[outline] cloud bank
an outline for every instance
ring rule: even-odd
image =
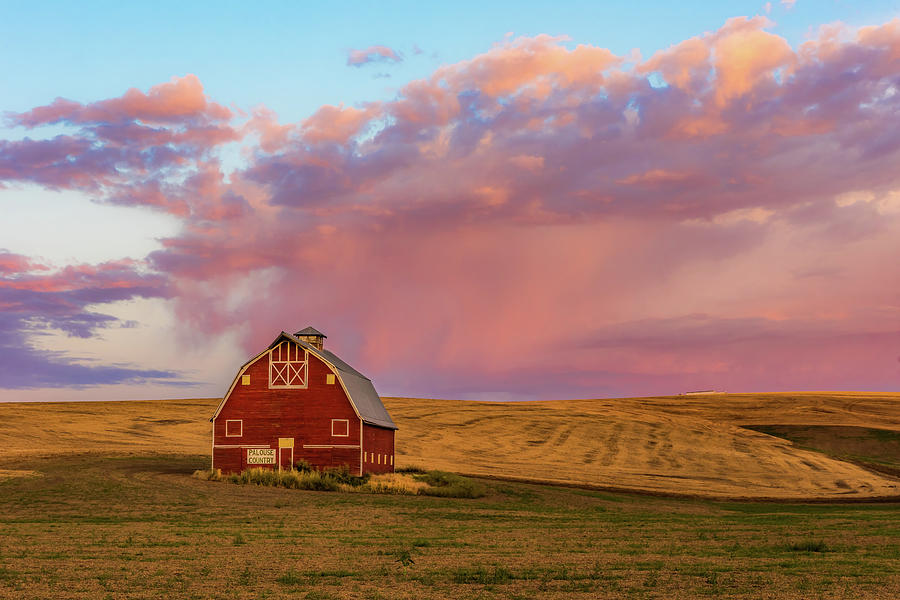
[[[795,49],[770,30],[771,22],[760,17],[731,19],[719,30],[685,40],[635,65],[605,49],[544,35],[510,40],[466,61],[440,67],[428,78],[410,82],[391,101],[323,107],[300,123],[284,123],[262,106],[243,118],[209,99],[193,75],[87,106],[61,99],[7,119],[16,127],[65,126],[73,132],[46,140],[0,141],[0,180],[88,191],[101,202],[152,207],[181,217],[183,230],[145,260],[155,285],[127,293],[172,296],[184,326],[209,337],[239,328],[249,355],[282,329],[313,324],[327,333],[334,348],[367,372],[383,393],[462,397],[556,398],[673,393],[702,387],[732,390],[837,389],[900,389],[900,271],[892,267],[900,253],[900,121],[900,20],[853,30],[832,25]],[[42,322],[55,314],[35,300],[9,328],[17,346],[30,334],[24,319]],[[217,154],[224,144],[238,141],[246,149],[246,164],[226,175]],[[7,256],[11,281],[35,270],[28,257]],[[88,332],[83,313],[75,311],[62,322],[74,332]]]
[[[129,326],[107,315],[90,310],[90,306],[135,298],[167,297],[168,293],[165,276],[145,273],[132,261],[116,261],[93,265],[74,265],[56,270],[25,257],[0,250],[0,355],[0,379],[4,388],[12,389],[79,386],[160,381],[171,384],[185,384],[174,371],[147,370],[119,365],[98,365],[72,359],[60,352],[37,349],[30,341],[29,336],[47,329],[60,330],[74,337],[91,337],[106,327]]]

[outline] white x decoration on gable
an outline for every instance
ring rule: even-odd
[[[268,387],[281,389],[288,388],[307,388],[308,351],[296,344],[288,341],[283,341],[269,351],[269,378]]]

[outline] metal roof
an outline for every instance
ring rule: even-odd
[[[397,429],[370,380],[333,353],[327,350],[321,350],[299,339],[294,335],[283,332],[271,343],[269,348],[276,346],[282,338],[286,338],[296,343],[332,366],[335,370],[351,402],[362,420],[367,423],[391,429]],[[306,329],[315,331],[312,327]],[[306,333],[302,335],[312,335]]]
[[[327,338],[327,336],[310,326],[293,334],[295,336],[317,336]]]

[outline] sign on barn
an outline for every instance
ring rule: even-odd
[[[212,418],[212,467],[227,472],[239,472],[248,467],[291,469],[300,459],[318,468],[347,466],[357,474],[390,472],[394,471],[394,438],[396,427],[369,379],[324,347],[325,335],[310,326],[292,335],[282,331],[269,346],[242,365]]]
[[[275,450],[273,449],[247,448],[247,457],[246,461],[248,465],[275,464]]]

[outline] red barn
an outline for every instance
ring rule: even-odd
[[[394,434],[397,429],[370,380],[324,347],[325,335],[310,326],[292,335],[283,332],[265,349],[242,366],[212,418],[212,467],[227,472],[237,472],[250,467],[288,469],[301,458],[317,468],[349,466],[352,473],[381,473],[394,471]]]

